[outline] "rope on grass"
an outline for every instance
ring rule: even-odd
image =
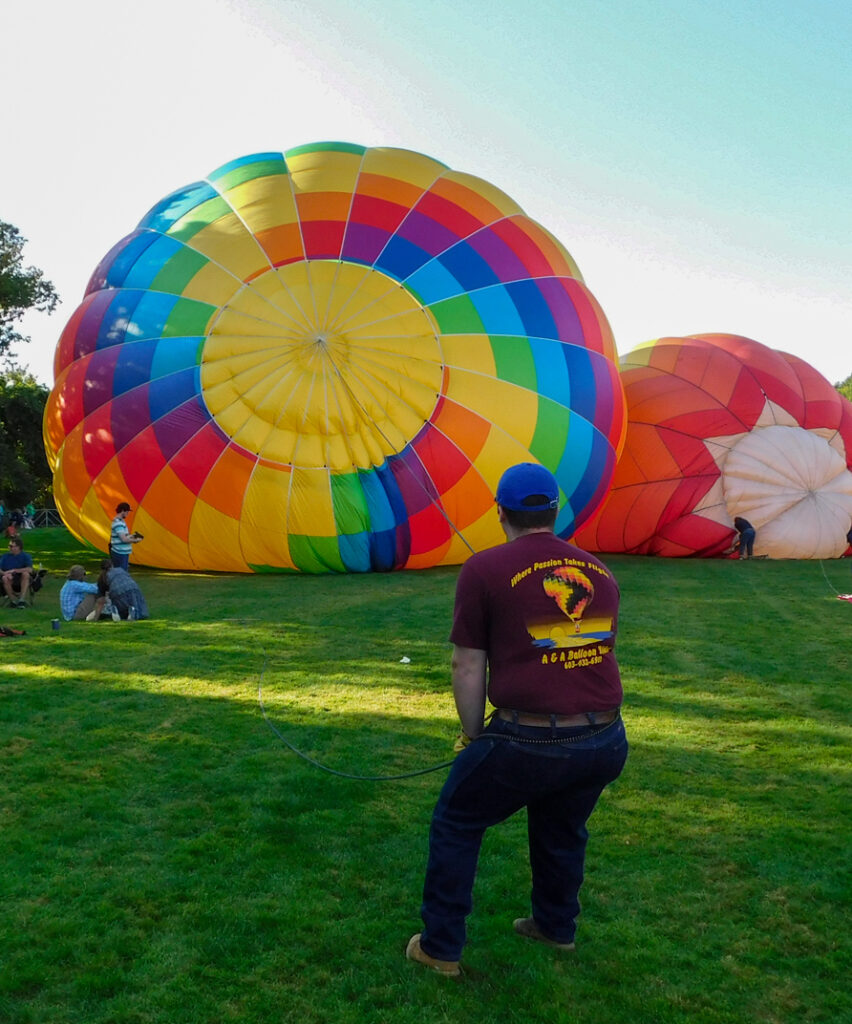
[[[820,565],[822,572],[827,584],[839,600],[852,600],[852,595],[848,594],[841,594],[834,586],[829,579],[824,567],[823,561],[820,559]]]
[[[262,695],[262,680],[265,669],[265,665],[258,686],[258,700],[264,718],[272,731],[287,748],[312,766],[336,777],[359,781],[375,782],[403,780],[431,773],[449,767],[453,762],[452,760],[444,761],[426,768],[403,773],[387,775],[361,775],[339,771],[321,763],[300,750],[287,739],[270,719],[267,714]]]

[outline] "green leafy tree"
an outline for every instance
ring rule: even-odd
[[[53,284],[45,279],[41,270],[23,265],[23,249],[26,242],[16,227],[0,220],[0,356],[7,355],[13,345],[29,342],[29,338],[19,333],[14,327],[28,310],[33,309],[44,312],[53,312],[59,300]]]
[[[839,382],[834,385],[837,391],[839,392],[851,401],[852,401],[852,372],[844,381]]]
[[[31,500],[38,506],[52,505],[52,479],[45,453],[42,430],[42,422],[49,391],[31,375],[13,366],[0,376],[0,494],[5,500],[7,508],[22,507]]]

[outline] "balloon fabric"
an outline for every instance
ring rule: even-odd
[[[610,327],[566,249],[498,188],[416,152],[319,142],[291,150],[242,156],[161,200],[103,258],[56,346],[54,387],[45,413],[45,438],[58,510],[73,533],[104,550],[113,507],[121,500],[133,504],[133,526],[146,536],[133,557],[156,567],[234,571],[371,571],[453,564],[502,539],[494,510],[494,489],[503,470],[514,462],[537,461],[555,473],[560,489],[557,531],[567,537],[600,505],[607,491],[625,431],[625,404]]]
[[[747,338],[726,333],[664,338],[645,344],[623,357],[620,364],[628,405],[627,437],[608,498],[597,516],[577,534],[577,542],[591,550],[669,556],[719,556],[730,552],[735,542],[734,517],[742,516],[756,528],[755,555],[776,558],[839,558],[847,549],[846,535],[852,516],[852,404],[807,362]]]

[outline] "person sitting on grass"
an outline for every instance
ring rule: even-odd
[[[101,562],[101,571],[97,585],[100,596],[108,601],[106,608],[114,622],[123,619],[147,619],[149,615],[148,606],[139,586],[126,570],[112,565],[110,559]]]
[[[27,596],[34,573],[32,559],[30,555],[23,550],[23,543],[19,537],[15,536],[9,540],[9,551],[0,558],[0,572],[2,576],[3,589],[12,607],[22,608],[27,606]]]
[[[77,564],[72,566],[68,571],[66,583],[62,587],[59,594],[60,607],[63,618],[67,621],[81,621],[92,615],[94,619],[98,617],[105,603],[105,597],[99,597],[98,587],[96,583],[85,582],[86,571],[82,565]]]

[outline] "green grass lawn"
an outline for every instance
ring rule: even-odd
[[[269,729],[258,704],[259,687],[270,719],[293,744],[336,771],[372,775],[413,771],[448,759],[457,729],[448,683],[448,632],[456,570],[339,577],[196,575],[134,570],[151,606],[152,620],[139,623],[66,623],[52,632],[64,570],[76,560],[94,570],[99,558],[60,529],[29,532],[26,548],[52,572],[33,610],[1,610],[0,623],[27,629],[26,638],[0,641],[0,1017],[3,1024],[161,1024],[524,1021],[605,1024],[846,1021],[852,1019],[849,985],[849,695],[852,606],[834,595],[852,589],[849,562],[679,561],[621,557],[609,559],[623,592],[619,645],[631,755],[623,777],[605,793],[593,818],[576,954],[563,955],[514,936],[511,919],[529,913],[525,823],[520,816],[487,834],[461,980],[441,979],[404,960],[404,944],[420,926],[418,911],[429,818],[444,772],[393,782],[360,782],[329,776],[292,754]]]

